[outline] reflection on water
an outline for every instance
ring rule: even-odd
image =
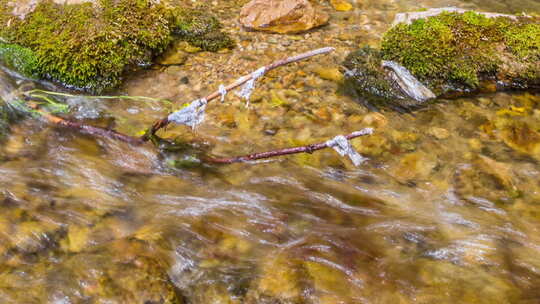
[[[210,106],[207,120],[195,133],[174,127],[161,135],[192,141],[209,154],[232,155],[319,141],[370,125],[377,130],[373,136],[357,139],[352,142],[371,161],[357,169],[331,151],[293,156],[252,164],[174,168],[172,161],[186,156],[156,151],[152,146],[135,147],[48,126],[39,120],[26,120],[13,126],[9,137],[0,148],[0,303],[460,303],[540,303],[540,165],[540,96],[528,93],[505,93],[439,102],[412,114],[370,113],[348,98],[335,94],[337,85],[319,70],[335,68],[348,51],[363,43],[375,43],[397,10],[454,5],[492,10],[499,7],[510,11],[535,7],[536,1],[465,1],[400,1],[356,2],[357,10],[351,13],[334,13],[332,25],[300,37],[240,32],[239,48],[227,54],[194,54],[180,70],[151,71],[129,81],[123,91],[133,95],[149,95],[184,101],[215,88],[221,81],[231,80],[261,63],[247,60],[245,56],[260,56],[266,63],[289,52],[336,44],[337,54],[274,71],[263,80],[250,110],[232,95],[225,105]],[[168,109],[164,106],[123,101],[91,100],[92,107],[80,100],[70,100],[76,117],[100,124],[112,124],[120,130],[135,133]],[[235,32],[234,17],[239,7],[218,3],[230,20],[230,30]]]

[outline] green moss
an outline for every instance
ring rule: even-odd
[[[368,107],[374,110],[385,107],[393,108],[396,110],[405,111],[410,107],[414,107],[417,103],[413,100],[405,97],[398,87],[395,86],[393,81],[387,77],[385,72],[381,65],[382,57],[381,51],[370,47],[366,46],[348,55],[343,64],[345,68],[345,79],[342,85],[342,89],[346,94],[351,95]]]
[[[60,5],[48,0],[40,2],[33,11],[23,19],[14,18],[7,12],[12,10],[7,4],[7,0],[0,0],[0,25],[0,36],[9,42],[0,46],[0,58],[26,75],[38,78],[44,78],[63,83],[67,86],[95,92],[117,86],[126,71],[150,64],[153,58],[166,49],[177,33],[178,37],[206,50],[215,51],[223,47],[230,47],[234,44],[227,35],[220,32],[220,24],[215,18],[202,13],[193,13],[178,7],[170,8],[151,0],[100,0],[96,3]]]
[[[35,77],[39,76],[38,65],[38,59],[34,53],[30,49],[22,47],[18,45],[13,44],[9,44],[0,42],[0,57],[9,68],[19,71],[20,73],[30,77]]]
[[[394,27],[384,35],[382,45],[383,59],[398,61],[407,68],[418,78],[440,94],[449,89],[475,90],[479,88],[481,80],[514,74],[525,75],[530,78],[535,76],[530,72],[538,69],[538,61],[540,54],[540,25],[524,18],[518,21],[503,17],[495,18],[488,18],[483,15],[473,12],[460,13],[444,13],[438,16],[416,20],[409,25],[401,24]],[[503,64],[511,62],[512,70],[507,70],[507,65]]]
[[[234,41],[227,35],[222,32],[221,31],[222,26],[215,17],[196,10],[181,10],[173,12],[174,28],[173,32],[177,35],[191,44],[204,50],[215,51],[225,48],[230,48],[234,46]]]
[[[540,26],[537,24],[526,24],[510,28],[505,32],[505,40],[509,49],[517,56],[529,60],[540,60]]]
[[[359,98],[363,99],[373,106],[389,100],[397,98],[399,95],[394,90],[385,76],[384,71],[381,66],[382,57],[380,51],[367,46],[348,55],[343,65],[346,69],[346,77],[344,85],[346,90],[352,90]]]

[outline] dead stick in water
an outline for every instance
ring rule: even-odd
[[[40,109],[38,105],[32,102],[28,102],[27,105],[39,113],[44,118],[51,123],[68,128],[75,129],[87,134],[109,138],[135,145],[139,145],[145,143],[141,138],[131,136],[115,131],[106,129],[83,124],[67,120],[49,113]],[[255,160],[300,153],[310,153],[330,147],[327,142],[303,146],[269,151],[229,158],[204,158],[203,160],[206,162],[218,164],[228,164],[251,161]],[[372,134],[372,129],[368,128],[363,130],[351,133],[343,136],[348,140],[363,136]]]
[[[76,129],[84,133],[91,135],[104,137],[113,139],[125,142],[130,144],[137,145],[143,144],[145,141],[138,137],[135,137],[120,133],[116,131],[92,126],[76,122],[70,121],[60,117],[51,114],[43,110],[39,109],[39,106],[34,103],[30,102],[26,104],[31,108],[38,112],[41,116],[51,123],[57,125],[65,127],[72,129]]]
[[[300,61],[304,59],[309,58],[314,56],[331,52],[335,49],[331,47],[326,47],[307,52],[294,56],[282,59],[264,67],[265,69],[265,73],[278,67],[291,63]],[[164,118],[155,122],[145,135],[143,135],[141,139],[145,141],[149,140],[156,132],[162,128],[166,127],[169,123],[168,116]],[[239,78],[233,83],[225,87],[225,91],[228,92],[242,85],[247,82],[253,78],[252,73]],[[221,92],[218,90],[205,97],[208,102],[221,96]]]
[[[304,153],[308,153],[310,154],[316,151],[331,147],[325,142],[304,146],[275,150],[264,152],[229,158],[205,158],[204,160],[207,162],[219,164],[230,164],[234,163],[251,161],[255,160],[287,155],[293,154]],[[350,140],[358,137],[372,134],[372,129],[368,128],[361,131],[354,132],[343,136],[348,140]]]

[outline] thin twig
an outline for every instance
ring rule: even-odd
[[[114,139],[135,145],[140,145],[146,142],[141,138],[127,135],[115,131],[83,124],[71,121],[65,119],[51,114],[39,108],[39,105],[33,102],[27,102],[26,105],[38,113],[49,122],[53,124],[72,129],[76,129],[86,134]],[[204,158],[204,162],[219,164],[228,164],[251,161],[286,155],[302,153],[310,153],[330,147],[327,142],[323,142],[299,147],[287,148],[229,158]],[[372,134],[373,130],[370,128],[366,128],[343,136],[348,140],[363,136]]]
[[[138,137],[135,137],[120,133],[116,131],[92,126],[76,122],[70,121],[60,117],[51,114],[39,108],[39,107],[36,103],[28,102],[27,105],[31,108],[38,112],[41,116],[51,123],[57,125],[65,127],[72,129],[76,129],[82,132],[90,135],[104,137],[113,139],[125,142],[130,144],[137,145],[143,144],[145,141]]]
[[[203,159],[207,162],[219,164],[230,164],[234,163],[251,161],[260,159],[264,159],[279,156],[301,153],[312,153],[315,151],[321,150],[329,147],[326,142],[304,146],[289,148],[251,154],[242,156],[227,158],[209,158]],[[350,134],[343,136],[348,140],[362,136],[368,135],[372,134],[373,130],[371,128],[367,128],[360,131],[354,132]]]
[[[331,47],[326,47],[307,52],[294,56],[282,59],[275,62],[265,67],[265,71],[267,72],[281,66],[291,63],[303,60],[304,59],[318,55],[327,53],[331,52],[335,49]],[[155,122],[145,135],[142,136],[142,140],[146,141],[159,130],[163,128],[169,124],[168,116]],[[231,84],[225,87],[225,90],[228,92],[242,85],[252,79],[252,73],[239,78]],[[216,91],[205,97],[208,102],[221,96],[220,91]]]

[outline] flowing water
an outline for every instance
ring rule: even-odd
[[[234,1],[207,2],[238,41],[238,47],[230,52],[189,54],[183,66],[156,67],[132,76],[116,94],[142,95],[175,101],[175,107],[212,91],[242,75],[282,57],[325,46],[336,46],[336,52],[272,71],[259,82],[250,107],[231,93],[224,103],[210,103],[205,122],[195,130],[171,126],[159,136],[190,144],[161,150],[151,145],[137,147],[56,127],[38,119],[26,119],[12,126],[11,133],[0,149],[0,303],[162,303],[166,301],[198,303],[540,303],[540,96],[532,93],[500,93],[453,100],[441,100],[411,114],[371,112],[338,91],[336,69],[347,53],[364,44],[376,45],[397,12],[452,5],[486,11],[540,13],[540,2],[533,0],[421,0],[353,0],[354,11],[336,12],[325,2],[324,9],[332,15],[330,25],[303,34],[286,36],[242,31],[236,21],[241,3]],[[73,118],[135,134],[172,109],[169,103],[79,98],[67,98]],[[366,127],[374,127],[375,134],[351,142],[369,161],[357,168],[331,150],[224,166],[197,164],[197,154],[232,156],[322,141]],[[17,81],[21,89],[35,85],[25,80]]]

